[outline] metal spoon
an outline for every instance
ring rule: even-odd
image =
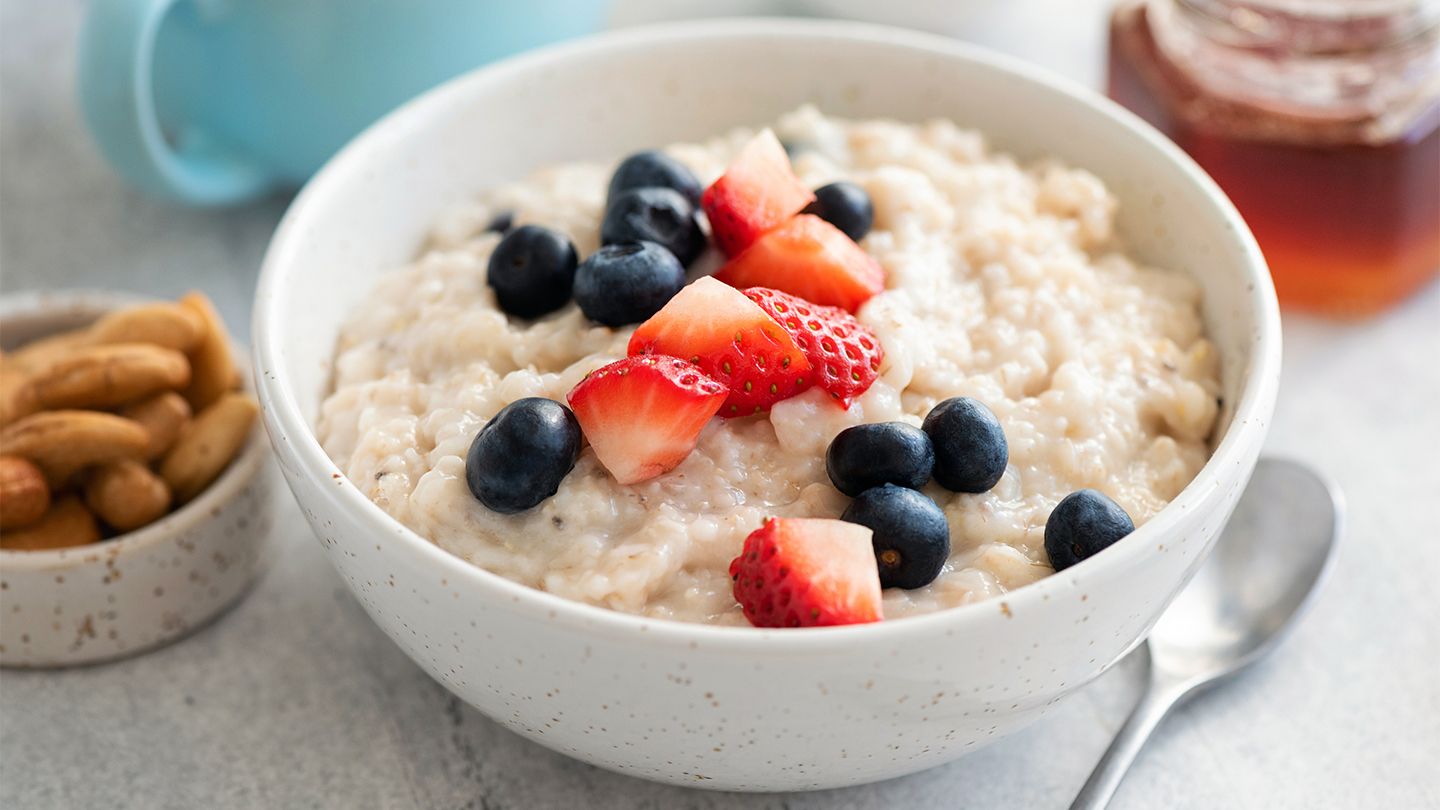
[[[1151,676],[1144,694],[1072,804],[1070,810],[1097,810],[1106,806],[1143,745],[1169,710],[1184,700],[1238,672],[1270,652],[1294,620],[1304,613],[1331,563],[1343,523],[1343,504],[1337,489],[1307,466],[1288,460],[1262,458],[1210,558],[1157,622],[1148,640]]]

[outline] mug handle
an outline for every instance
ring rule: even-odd
[[[103,0],[91,3],[81,36],[78,76],[80,105],[89,129],[105,157],[129,181],[154,195],[199,205],[221,205],[256,198],[277,185],[276,180],[259,167],[233,155],[227,155],[206,143],[187,144],[178,150],[166,141],[159,124],[153,92],[152,69],[156,39],[162,21],[178,0]]]

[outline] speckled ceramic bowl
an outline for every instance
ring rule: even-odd
[[[150,649],[181,637],[218,615],[244,593],[264,564],[277,488],[268,446],[258,427],[239,455],[211,486],[194,500],[153,524],[97,544],[51,551],[0,551],[0,665],[11,667],[48,667],[98,662]],[[0,298],[0,323],[7,348],[47,334],[85,325],[107,310],[142,299],[102,292],[22,293]]]
[[[282,469],[330,558],[370,615],[428,674],[495,720],[534,740],[597,765],[652,779],[722,789],[785,790],[831,787],[892,777],[951,760],[1036,720],[1134,647],[1204,558],[1249,478],[1272,412],[1279,371],[1279,318],[1265,265],[1247,229],[1217,187],[1175,146],[1116,105],[1028,67],[949,40],[853,24],[782,21],[726,21],[619,32],[527,55],[454,80],[393,113],[339,154],[298,197],[269,248],[257,299],[255,328],[259,392]],[[995,600],[898,621],[839,628],[772,630],[680,624],[611,612],[529,589],[455,558],[391,519],[345,479],[312,435],[340,323],[382,273],[407,263],[440,213],[478,190],[555,161],[616,156],[655,144],[700,139],[738,125],[767,121],[807,101],[835,115],[919,120],[943,115],[986,132],[999,148],[1027,157],[1054,155],[1097,173],[1122,200],[1121,231],[1140,258],[1192,272],[1203,287],[1207,326],[1223,358],[1224,411],[1215,456],[1175,501],[1133,535],[1083,563]]]

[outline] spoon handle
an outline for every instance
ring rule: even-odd
[[[1163,718],[1183,695],[1184,691],[1152,679],[1133,710],[1100,760],[1070,806],[1070,810],[1101,810],[1107,806],[1140,750]]]

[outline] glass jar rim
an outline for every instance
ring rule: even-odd
[[[1351,0],[1168,0],[1196,27],[1212,33],[1218,39],[1243,40],[1252,45],[1279,46],[1291,54],[1316,57],[1344,56],[1404,49],[1433,40],[1440,31],[1440,0],[1373,0],[1359,4]],[[1295,36],[1296,29],[1323,30],[1330,36],[1316,36],[1314,42]],[[1350,26],[1350,36],[1337,42],[1336,29],[1341,26]],[[1371,23],[1366,30],[1358,30],[1356,25]]]

